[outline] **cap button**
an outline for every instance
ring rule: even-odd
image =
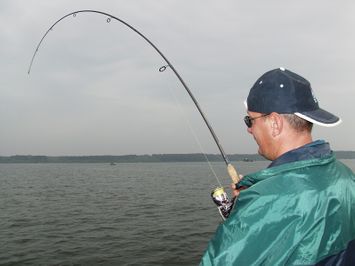
[[[285,71],[285,68],[283,67],[278,68],[282,71]]]

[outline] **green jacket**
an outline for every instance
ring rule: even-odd
[[[201,265],[292,265],[312,265],[345,249],[348,243],[355,238],[355,175],[350,169],[330,155],[322,158],[293,162],[270,168],[245,176],[240,183],[241,186],[248,186],[249,188],[241,192],[235,204],[234,209],[227,220],[219,226],[214,236],[211,240],[202,258]]]

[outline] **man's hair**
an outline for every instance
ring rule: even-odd
[[[293,114],[282,114],[282,115],[288,122],[292,128],[299,132],[307,131],[310,132],[312,131],[313,123],[312,123],[297,116]]]

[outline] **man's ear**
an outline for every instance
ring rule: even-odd
[[[269,121],[271,129],[272,135],[273,137],[277,137],[278,136],[282,133],[283,127],[283,119],[281,115],[275,112],[274,112],[269,115]]]

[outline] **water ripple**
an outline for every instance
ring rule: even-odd
[[[2,164],[0,170],[0,234],[1,238],[0,253],[0,265],[7,265],[197,265],[209,239],[220,221],[217,211],[210,198],[210,187],[216,186],[214,178],[203,163],[170,163],[158,164],[120,164],[113,167],[103,164]],[[216,165],[218,169],[224,174],[225,170],[223,165]],[[225,178],[225,183],[229,185],[229,180]]]

